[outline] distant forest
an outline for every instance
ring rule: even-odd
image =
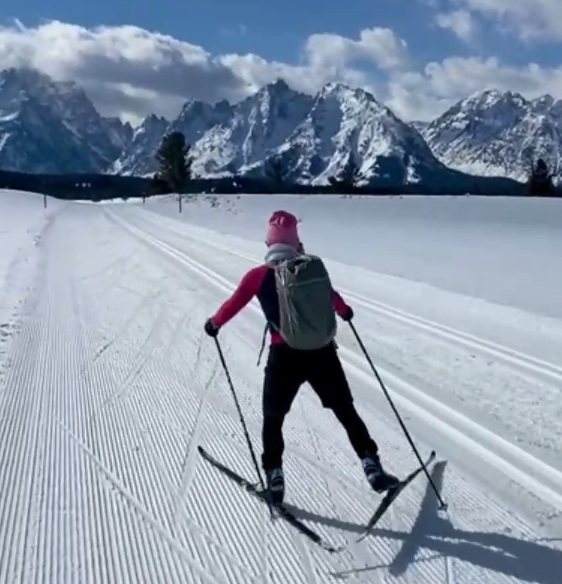
[[[344,193],[370,195],[408,194],[495,195],[510,196],[533,195],[562,196],[562,189],[559,187],[548,193],[532,193],[527,185],[512,180],[500,178],[474,177],[471,185],[463,184],[432,185],[414,184],[408,185],[376,184],[365,187],[337,184],[318,186],[285,183],[279,184],[272,180],[246,177],[228,177],[220,179],[207,179],[191,178],[181,190],[185,194],[205,193],[224,194],[288,193],[305,194],[340,194]],[[168,189],[163,188],[152,179],[139,177],[99,174],[77,174],[61,175],[31,174],[0,171],[0,188],[35,192],[62,199],[99,201],[117,198],[145,198],[159,194],[165,194]]]

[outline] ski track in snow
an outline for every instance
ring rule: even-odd
[[[269,522],[267,506],[252,498],[196,455],[200,443],[249,479],[255,475],[231,395],[213,344],[202,333],[202,324],[248,264],[237,252],[187,239],[139,209],[70,204],[53,216],[40,235],[33,283],[21,305],[23,317],[8,349],[9,363],[0,402],[0,584],[57,583],[317,583],[329,581],[470,584],[520,583],[559,584],[562,546],[551,538],[551,526],[516,515],[499,483],[496,494],[473,475],[468,459],[481,460],[469,439],[476,429],[416,397],[411,381],[396,375],[392,387],[411,417],[423,452],[439,432],[419,411],[420,407],[444,417],[446,440],[452,436],[448,423],[457,427],[461,460],[438,461],[431,471],[450,506],[450,517],[438,515],[434,496],[421,476],[402,494],[369,539],[333,556],[312,545],[283,521]],[[379,498],[370,493],[342,429],[304,387],[286,423],[288,500],[296,513],[333,542],[354,541]],[[256,451],[260,451],[261,371],[255,364],[263,322],[250,310],[231,324],[220,337]],[[373,382],[346,335],[342,334],[342,357],[353,381],[360,410],[383,444],[388,467],[404,475],[416,462],[397,426],[373,391]],[[348,296],[369,311],[407,324],[436,339],[482,352],[531,377],[555,383],[559,369],[382,305],[349,291]],[[524,490],[533,474],[552,491],[560,488],[536,459],[520,460],[521,476],[509,476],[509,468],[499,470]],[[508,448],[492,437],[485,446],[498,458],[509,457]],[[486,474],[497,460],[482,460]]]
[[[188,255],[166,242],[154,238],[153,233],[164,233],[168,236],[168,232],[163,230],[163,225],[159,225],[158,230],[153,230],[149,233],[140,231],[136,232],[137,236],[143,237],[146,242],[154,246],[167,255],[187,268],[199,274],[205,280],[212,281],[217,286],[224,291],[231,291],[236,281],[229,282],[222,275],[214,272],[214,266],[232,265],[232,257],[221,256],[215,254],[216,261],[210,269],[208,264],[203,264],[194,259],[194,252],[197,257],[197,255],[193,241],[186,242],[183,236],[183,249],[188,249],[191,253]],[[451,561],[446,562],[446,572],[451,576],[455,571]],[[468,496],[468,500],[472,500],[476,506],[478,501],[476,496],[472,494]],[[528,481],[532,478],[531,474],[523,474],[523,478]],[[541,467],[540,462],[532,458],[534,464],[539,468]],[[306,439],[298,439],[299,445],[306,444]],[[143,225],[145,230],[150,227],[150,222]],[[129,225],[127,226],[134,231],[139,228]],[[242,269],[235,266],[234,269],[240,273]],[[209,261],[210,254],[205,258]],[[209,246],[215,249],[217,246]],[[258,340],[254,336],[254,342]],[[346,463],[342,460],[342,466]],[[249,345],[253,341],[248,341]],[[516,470],[514,466],[511,470]],[[500,462],[502,457],[499,457]],[[531,470],[536,470],[536,467]]]

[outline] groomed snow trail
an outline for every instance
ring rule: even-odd
[[[434,446],[440,459],[431,471],[450,505],[451,519],[437,516],[435,498],[421,477],[402,495],[370,538],[336,557],[314,547],[283,522],[269,523],[267,508],[244,493],[197,456],[196,447],[200,443],[245,476],[254,476],[234,405],[212,342],[202,332],[202,325],[249,263],[228,251],[177,235],[168,221],[157,220],[138,208],[69,204],[55,215],[40,238],[34,282],[24,301],[26,315],[9,348],[10,365],[0,390],[0,584],[27,583],[318,583],[330,581],[471,584],[517,583],[560,584],[562,546],[553,538],[551,526],[517,514],[500,486],[495,492],[471,471],[481,454],[472,447],[468,426],[456,425],[465,442],[448,446],[462,451],[458,460],[443,461],[441,445],[425,439],[451,439],[452,412],[423,406],[431,414],[444,417],[443,435],[420,413],[411,379],[401,395],[424,453]],[[286,424],[288,498],[296,513],[336,543],[354,540],[378,500],[368,489],[343,431],[304,387]],[[263,322],[257,313],[248,309],[220,335],[253,440],[259,451],[261,369],[255,366]],[[404,475],[416,461],[354,351],[348,335],[343,334],[343,355],[362,414],[380,442],[389,468]],[[502,352],[503,360],[517,358],[519,364],[549,380],[557,370]],[[521,471],[526,479],[541,466],[531,461]],[[487,446],[499,459],[507,456],[496,441]],[[508,473],[506,480],[525,490],[529,485]],[[559,486],[545,482],[546,488],[562,497]],[[545,515],[557,513],[538,498]],[[547,468],[534,478],[547,479]],[[459,342],[476,342],[457,335]],[[482,462],[488,474],[490,461]]]

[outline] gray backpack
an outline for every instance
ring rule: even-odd
[[[327,270],[322,260],[318,256],[303,254],[298,256],[284,260],[275,266],[275,279],[279,302],[280,317],[278,331],[289,347],[301,350],[312,350],[322,348],[334,340],[337,330],[336,314],[332,303],[332,284]]]

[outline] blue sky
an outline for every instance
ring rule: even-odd
[[[321,32],[332,32],[354,38],[362,28],[374,26],[391,28],[414,45],[415,50],[428,59],[439,58],[444,52],[449,53],[461,48],[450,34],[439,34],[439,43],[427,42],[427,33],[436,32],[427,19],[427,8],[413,0],[349,0],[350,11],[341,2],[320,0],[269,2],[262,0],[207,0],[200,2],[181,0],[165,0],[161,2],[140,2],[136,0],[101,1],[83,0],[24,0],[3,0],[0,12],[6,19],[18,18],[28,26],[37,24],[42,20],[59,20],[87,26],[133,24],[151,30],[155,30],[203,46],[212,53],[253,52],[270,59],[293,61],[297,59],[300,48],[309,35]]]
[[[200,2],[181,0],[166,0],[162,2],[140,2],[133,0],[107,1],[77,0],[3,0],[0,15],[5,23],[16,18],[30,26],[49,20],[58,20],[86,26],[135,24],[140,27],[170,35],[200,45],[214,54],[236,52],[240,53],[253,52],[270,59],[296,62],[301,47],[308,36],[315,33],[330,32],[354,38],[362,28],[373,27],[389,27],[407,41],[413,54],[422,62],[441,59],[450,54],[494,54],[508,62],[523,63],[531,61],[553,65],[560,64],[562,55],[553,50],[552,43],[514,43],[513,37],[495,33],[493,24],[480,22],[482,33],[474,45],[468,46],[449,32],[436,26],[432,19],[448,2],[435,3],[433,9],[424,2],[413,0],[350,0],[347,4],[330,0],[284,0],[280,2],[266,2],[262,0],[207,0]]]
[[[162,114],[178,106],[178,98],[201,97],[235,99],[276,76],[285,76],[289,84],[300,90],[313,91],[331,75],[351,84],[365,85],[405,117],[416,117],[414,109],[420,110],[420,118],[431,116],[468,92],[485,89],[491,85],[536,94],[548,91],[562,98],[562,0],[421,0],[350,0],[346,3],[322,0],[270,2],[259,0],[207,0],[203,2],[176,0],[143,3],[136,0],[101,1],[83,0],[3,0],[0,9],[0,21],[11,34],[0,38],[0,68],[25,63],[41,68],[55,77],[73,76],[88,86],[107,84],[109,94],[98,97],[101,108],[111,109],[109,93],[117,93],[118,75],[130,86],[127,96],[131,116],[137,100],[142,115],[141,95],[148,90],[159,93],[146,78],[154,65],[146,54],[141,59],[135,39],[129,40],[121,27],[130,24],[145,30],[149,36],[160,32],[177,40],[172,51],[183,53],[182,45],[196,45],[210,54],[212,63],[205,65],[208,74],[212,68],[212,78],[195,76],[183,86],[162,90]],[[40,43],[66,43],[73,53],[72,43],[84,43],[77,31],[95,30],[99,26],[111,27],[122,46],[101,47],[104,40],[98,35],[95,40],[99,47],[96,64],[111,51],[122,51],[110,57],[114,65],[119,60],[119,68],[105,80],[101,78],[103,68],[97,68],[97,78],[87,71],[87,61],[78,64],[61,50],[49,59]],[[385,30],[405,45],[401,62],[392,67],[382,66],[382,37],[378,37],[375,57],[371,45],[352,46],[363,30]],[[309,37],[324,33],[331,35],[313,55],[322,62],[321,72],[303,53]],[[60,34],[44,27],[53,19],[76,28],[60,28]],[[159,66],[169,52],[160,41],[155,40]],[[37,57],[29,58],[30,49],[20,45],[33,43]],[[194,69],[191,64],[180,76],[188,77]],[[23,23],[27,30],[18,32],[15,21]],[[124,71],[124,62],[131,59],[131,71]],[[338,63],[338,73],[329,73],[330,66]],[[172,64],[166,64],[167,74],[173,76]],[[133,82],[139,75],[143,78],[137,88]],[[238,55],[235,62],[222,56]],[[255,55],[251,64],[243,55]],[[141,75],[138,69],[144,66],[147,70]],[[259,56],[266,62],[255,62]]]

